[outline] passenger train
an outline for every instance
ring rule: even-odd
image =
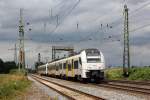
[[[40,66],[38,66],[38,74],[43,75],[53,76],[65,79],[71,79],[69,78],[75,79],[81,81],[85,81],[90,80],[99,81],[104,79],[104,75],[105,63],[103,54],[97,49],[84,49],[86,50],[82,50],[80,53],[73,56],[68,57],[64,58],[54,61],[50,62]]]

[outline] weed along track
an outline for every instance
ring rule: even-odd
[[[73,89],[73,88],[62,85],[59,83],[59,84],[55,82],[50,81],[40,77],[39,76],[31,75],[31,77],[32,77],[37,81],[50,88],[54,90],[64,96],[68,98],[68,99],[79,100],[106,100],[103,98],[99,97],[83,92],[76,89]]]

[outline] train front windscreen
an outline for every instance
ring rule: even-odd
[[[86,55],[89,56],[100,56],[100,54],[99,50],[95,49],[87,49],[86,51]]]
[[[100,63],[100,58],[87,58],[87,63]]]
[[[87,49],[86,52],[87,59],[87,63],[98,63],[102,60],[100,58],[100,54],[99,50],[95,49]]]

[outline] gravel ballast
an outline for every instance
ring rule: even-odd
[[[150,99],[150,96],[135,94],[136,93],[131,93],[124,91],[110,89],[106,88],[93,85],[89,84],[85,84],[74,82],[64,80],[47,77],[43,77],[51,81],[59,83],[64,85],[67,86],[77,89],[81,91],[95,95],[106,99],[109,100],[150,100],[149,97]]]

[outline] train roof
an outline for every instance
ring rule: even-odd
[[[78,54],[71,56],[59,59],[54,60],[50,62],[47,63],[52,63],[62,61],[68,59],[73,59],[71,58],[76,57],[80,55]]]
[[[55,63],[63,60],[70,59],[73,57],[77,56],[82,52],[84,51],[95,50],[99,51],[99,49],[95,48],[90,48],[86,49],[79,50],[81,51],[77,53],[76,53],[73,55],[67,57],[59,58],[61,59],[56,59],[52,61],[48,62],[49,63]],[[43,65],[39,65],[42,67]],[[47,64],[43,64],[45,65]]]

